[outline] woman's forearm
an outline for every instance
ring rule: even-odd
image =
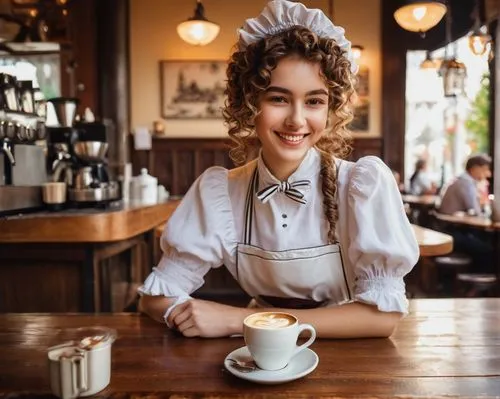
[[[140,297],[139,306],[139,311],[145,313],[155,320],[164,323],[163,317],[168,307],[172,305],[176,298],[168,298],[164,296],[156,296],[144,295]]]
[[[280,311],[293,314],[299,319],[300,323],[309,323],[315,327],[318,338],[359,338],[390,337],[403,314],[395,312],[379,312],[375,306],[355,302],[335,307],[325,307],[304,310],[271,308],[234,308],[241,322],[234,325],[229,334],[243,333],[243,319],[250,314],[258,312],[273,312]],[[172,298],[167,298],[163,296],[153,296],[143,295],[139,303],[139,310],[147,314],[153,319],[163,323],[166,310],[176,299]],[[228,316],[227,308],[223,311]]]
[[[356,302],[334,307],[323,307],[314,309],[302,310],[280,309],[271,308],[265,309],[252,309],[256,312],[261,311],[282,311],[293,314],[299,319],[300,323],[307,323],[311,324],[315,327],[318,337],[323,338],[364,338],[389,337],[393,332],[398,322],[401,318],[403,314],[396,312],[384,312],[378,311],[377,307]]]

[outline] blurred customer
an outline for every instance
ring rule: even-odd
[[[398,186],[398,188],[401,194],[405,194],[406,192],[404,191],[406,191],[404,182],[401,181],[401,176],[399,172],[393,169],[392,168],[392,172]]]
[[[414,195],[432,195],[437,193],[437,187],[430,179],[427,172],[427,163],[424,159],[419,159],[416,163],[414,172],[410,179],[410,193]]]
[[[479,186],[491,176],[491,158],[485,154],[481,154],[470,157],[466,164],[466,171],[455,180],[445,191],[439,211],[445,214],[467,213],[469,215],[482,215],[481,200],[481,192]],[[477,272],[492,272],[494,268],[492,260],[493,258],[493,248],[491,235],[487,232],[477,229],[464,226],[450,224],[443,230],[454,237],[454,248],[459,252],[464,253],[472,257],[474,265],[472,271]]]
[[[480,192],[478,186],[479,182],[483,181],[491,177],[491,172],[490,168],[491,162],[491,158],[485,154],[479,154],[469,158],[466,164],[466,171],[461,175],[446,189],[441,202],[440,212],[446,214],[453,214],[457,212],[464,212],[470,215],[481,215]]]

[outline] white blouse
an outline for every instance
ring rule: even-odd
[[[413,231],[407,218],[396,182],[389,168],[378,157],[368,156],[355,163],[338,160],[338,198],[339,216],[336,233],[344,255],[343,259],[349,285],[353,288],[355,301],[376,305],[380,311],[407,313],[408,307],[403,278],[412,268],[419,258],[419,249]],[[220,167],[210,167],[196,180],[168,222],[161,238],[162,259],[139,289],[139,294],[158,295],[178,298],[167,313],[176,305],[190,299],[190,294],[202,286],[206,272],[223,264],[236,279],[236,245],[243,240],[245,199],[252,174],[257,164],[259,171],[259,190],[277,182],[260,157],[244,166],[230,170]],[[315,149],[311,149],[298,168],[289,178],[289,182],[306,179],[311,181],[310,189],[304,193],[307,204],[300,204],[278,191],[265,204],[255,198],[255,212],[251,244],[273,251],[319,246],[327,244],[328,223],[324,216],[320,172],[320,153]]]

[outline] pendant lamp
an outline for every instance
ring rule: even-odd
[[[472,53],[479,56],[485,54],[491,45],[491,36],[486,32],[481,29],[474,31],[469,37],[469,47]]]
[[[423,36],[425,36],[425,32],[437,25],[441,20],[447,11],[447,8],[443,0],[404,0],[402,6],[395,11],[394,17],[399,26],[406,30],[414,32],[418,32]]]
[[[190,44],[203,46],[213,41],[218,35],[221,27],[217,24],[208,20],[205,16],[205,10],[201,0],[197,0],[194,16],[181,23],[177,27],[177,31],[182,40]]]
[[[467,72],[465,64],[457,60],[456,56],[457,50],[457,43],[453,43],[453,53],[451,57],[448,54],[449,49],[451,42],[451,31],[452,19],[449,13],[446,18],[446,40],[447,44],[445,50],[445,58],[442,62],[439,72],[440,75],[443,79],[443,83],[444,95],[447,97],[455,97],[463,94],[465,89],[465,81],[467,76]]]
[[[364,48],[363,46],[359,45],[353,45],[351,48],[354,60],[357,62],[361,59]]]
[[[474,30],[469,37],[469,47],[471,51],[474,55],[481,55],[485,54],[489,47],[491,47],[491,42],[492,38],[488,33],[486,27],[481,27],[480,12],[479,6],[479,2],[480,1],[476,0],[475,8],[474,12],[475,16]]]
[[[420,64],[420,69],[425,70],[433,70],[437,71],[439,66],[439,61],[435,59],[432,59],[429,51],[427,51],[425,60]]]
[[[452,58],[443,60],[439,72],[443,79],[443,83],[444,95],[447,97],[453,97],[464,94],[465,82],[467,75],[465,64],[459,61],[454,57]]]

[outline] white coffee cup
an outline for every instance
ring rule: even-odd
[[[102,328],[94,328],[92,329],[76,329],[91,335],[78,341],[74,340],[49,348],[48,353],[50,384],[53,394],[63,399],[71,399],[93,395],[101,391],[109,385],[111,374],[111,348],[116,336],[113,330]],[[98,341],[91,341],[95,337],[99,337]],[[107,335],[94,335],[99,333]]]
[[[294,316],[290,314],[282,312],[259,312],[246,317],[243,323],[243,333],[245,342],[248,349],[257,366],[264,370],[278,370],[286,367],[292,358],[312,344],[316,337],[316,332],[313,326],[309,324],[299,324],[298,319]],[[311,336],[306,342],[297,347],[297,340],[299,336],[303,331],[310,331]]]

